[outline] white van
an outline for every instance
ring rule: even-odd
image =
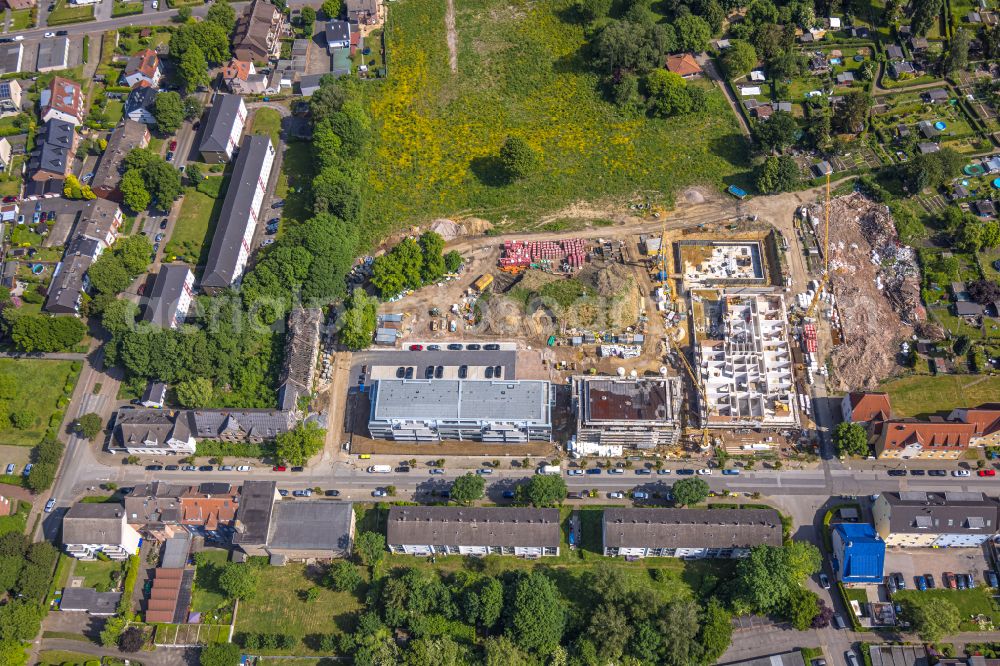
[[[372,473],[391,473],[393,468],[389,465],[373,465],[367,468],[367,472]]]

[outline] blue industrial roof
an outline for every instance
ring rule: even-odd
[[[869,523],[840,523],[835,525],[834,529],[843,545],[843,553],[837,553],[840,581],[847,583],[882,583],[885,554],[885,544]]]

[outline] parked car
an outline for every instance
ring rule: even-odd
[[[214,470],[213,466],[209,465],[198,466],[198,471],[205,472],[209,472]]]
[[[433,378],[434,372],[434,366],[427,366],[425,369],[425,379],[429,379]]]
[[[168,218],[163,218],[163,219],[160,223],[159,228],[162,230],[166,229],[168,225]]]
[[[608,494],[608,498],[613,499],[623,499],[625,495],[621,492],[615,491],[613,492],[609,492]]]
[[[591,468],[593,469],[589,469],[585,470],[585,473],[589,475],[598,475],[602,473],[602,470],[599,468]]]
[[[610,474],[624,474],[624,469],[615,467],[617,468],[612,468],[608,470],[609,475]]]
[[[959,573],[954,576],[957,588],[957,589],[961,590],[965,590],[967,588],[967,584],[966,579],[964,574]]]
[[[44,33],[44,38],[48,39],[53,38],[56,36],[54,32],[50,31]]]
[[[181,467],[182,471],[197,471],[197,467],[192,465],[186,465]]]
[[[163,467],[162,465],[158,465],[152,464],[154,465],[148,465],[144,468],[148,471],[160,471],[164,468]]]
[[[430,351],[440,351],[441,347],[437,344],[431,344],[427,346],[427,350]]]
[[[49,210],[46,217],[47,221],[52,221],[55,219],[56,215],[55,211]]]
[[[931,476],[940,477],[947,476],[946,470],[933,469],[928,471],[928,475]]]
[[[252,470],[251,466],[247,465],[242,465],[237,467],[237,471],[243,472],[247,472]]]
[[[899,590],[903,590],[907,589],[905,580],[902,573],[896,573],[892,575],[894,575],[896,579],[897,586]]]
[[[7,465],[6,470],[6,474],[9,475],[13,474],[16,468],[16,464],[11,463]]]
[[[417,344],[413,344],[409,346],[409,350],[412,351],[422,351],[423,349],[423,345]]]
[[[971,475],[969,470],[959,469],[951,471],[954,477],[968,477]]]
[[[223,466],[219,466],[218,470],[221,471],[227,472],[234,471],[234,466],[230,465],[221,465]]]
[[[507,490],[502,492],[502,497],[506,499],[513,499],[515,496],[515,492],[512,490]]]
[[[974,589],[976,586],[975,578],[970,574],[964,574],[966,580],[967,588],[970,589]]]
[[[406,368],[404,379],[412,379],[414,376],[414,367],[411,366]]]
[[[69,34],[68,31],[64,30],[59,30],[55,32],[56,36],[66,36]]]
[[[498,379],[501,378],[503,373],[501,365],[495,365],[493,368],[494,373],[494,377]]]
[[[483,349],[486,350],[498,350],[500,349],[500,345],[495,343],[489,343],[491,344],[487,344],[483,345]]]
[[[922,469],[912,469],[908,471],[911,476],[924,476],[926,473],[926,471]]]
[[[441,468],[433,468],[430,470],[430,474],[435,475],[441,475],[445,474],[445,469]]]
[[[165,471],[177,471],[180,469],[178,465],[167,465],[164,467]]]
[[[294,473],[295,472],[301,472],[305,471],[303,466],[293,466],[290,471]]]
[[[697,472],[698,475],[712,475],[713,471],[710,469],[705,468],[703,469],[698,469]]]
[[[978,476],[983,477],[992,477],[996,476],[996,469],[982,469],[977,472]]]
[[[14,195],[8,195],[3,197],[2,202],[5,203],[11,203],[16,202],[18,201],[18,197]]]
[[[312,491],[309,489],[305,489],[303,490],[297,490],[293,491],[293,496],[300,497],[309,497],[312,495]]]
[[[279,495],[283,497],[288,496],[289,492],[287,489],[278,489],[278,491]]]
[[[481,349],[481,345],[480,345],[476,343],[471,343],[465,346],[466,350],[473,351],[477,351]]]
[[[285,204],[284,200],[279,200],[272,203],[271,206],[272,209],[277,209],[282,208]]]
[[[849,666],[859,666],[859,661],[853,650],[849,650],[845,652],[845,657]]]
[[[822,588],[827,590],[831,589],[831,585],[828,576],[824,573],[819,573],[819,582]]]
[[[166,161],[169,162],[173,161],[174,155],[173,151],[168,151],[166,154]]]
[[[485,369],[485,378],[488,379],[492,379],[494,375],[493,367],[488,365]]]
[[[480,475],[489,475],[493,473],[493,469],[489,468],[481,468],[477,469],[476,473]]]
[[[396,378],[402,378],[405,376],[406,368],[402,366],[401,366],[399,367],[398,367],[395,374],[396,374]]]
[[[159,233],[154,237],[154,241],[158,243],[162,241],[164,237],[164,233]]]
[[[928,573],[923,576],[928,589],[936,589],[936,584],[933,574]]]
[[[330,489],[325,491],[325,496],[330,497],[336,497],[340,494],[338,490],[332,489]]]
[[[282,465],[277,465],[279,466],[273,466],[272,471],[278,472],[282,472],[287,471],[287,467]]]
[[[567,470],[567,475],[578,476],[583,475],[584,471],[581,469],[571,469]]]
[[[440,380],[443,376],[443,366],[440,365],[435,367],[434,373],[434,377]]]
[[[652,474],[651,470],[650,470],[646,468],[635,469],[635,474],[640,475],[650,475]]]
[[[171,140],[168,146],[168,150],[172,151],[176,151],[178,145],[176,140]]]
[[[461,380],[467,378],[468,374],[468,365],[460,365],[458,372],[458,376]]]
[[[649,494],[645,492],[641,491],[634,491],[632,494],[632,498],[635,500],[644,500],[649,499]]]
[[[921,575],[917,575],[919,576],[915,576],[915,580],[916,586],[919,591],[926,591],[927,587],[925,578]]]
[[[376,489],[371,492],[373,497],[383,497],[387,496],[388,493],[383,489]]]
[[[885,585],[887,590],[890,595],[896,592],[897,588],[895,577],[892,575],[887,575],[885,581]]]
[[[837,629],[845,629],[847,625],[846,624],[842,616],[838,613],[834,613],[833,617],[833,621],[834,625]]]
[[[47,513],[52,511],[55,506],[57,500],[53,499],[49,499],[45,505],[44,510]]]
[[[725,475],[738,475],[740,474],[740,470],[732,468],[722,469],[722,474]]]
[[[658,470],[657,471],[657,475],[670,475],[673,471],[669,469],[660,469]]]
[[[955,576],[952,572],[944,572],[942,575],[942,581],[943,587],[953,589],[957,589],[957,582]]]
[[[987,570],[985,573],[985,577],[987,582],[990,587],[994,588],[998,588],[998,578],[995,572],[991,570]]]
[[[452,343],[447,345],[447,349],[450,350],[462,350],[464,345],[456,343]]]
[[[896,469],[892,469],[887,472],[889,476],[897,477],[902,476],[906,476],[906,470]]]

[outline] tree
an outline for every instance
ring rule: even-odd
[[[324,0],[321,6],[322,13],[329,19],[335,19],[340,17],[343,6],[342,0]]]
[[[191,379],[179,382],[174,387],[176,398],[179,404],[186,408],[203,408],[211,405],[215,396],[214,387],[210,378],[203,377],[195,377]]]
[[[759,121],[754,128],[754,138],[765,150],[781,152],[786,148],[794,144],[798,130],[798,126],[794,118],[789,112],[777,111],[767,121]]]
[[[314,421],[309,421],[301,424],[289,431],[278,435],[275,439],[275,452],[278,459],[293,465],[305,465],[309,459],[323,448],[326,431]]]
[[[800,178],[799,168],[791,156],[783,155],[779,156],[769,155],[756,171],[756,187],[763,193],[771,193],[791,190],[795,188]]]
[[[783,547],[790,578],[799,582],[819,572],[821,568],[822,557],[817,547],[806,541],[791,541]]]
[[[716,663],[730,646],[732,634],[732,616],[717,598],[712,597],[706,606],[701,619],[701,626],[698,639],[702,649],[702,662],[708,664]]]
[[[949,600],[939,597],[919,597],[912,596],[903,601],[903,605],[906,616],[910,618],[916,632],[924,642],[935,642],[946,636],[958,633],[961,616],[956,606]]]
[[[487,578],[480,587],[478,593],[478,622],[484,629],[489,630],[496,625],[502,614],[504,602],[504,587],[497,578]]]
[[[209,67],[203,51],[198,45],[194,44],[190,46],[180,58],[177,70],[178,80],[182,88],[187,91],[193,91],[203,86],[207,86],[209,82]],[[190,109],[186,101],[182,104],[179,117],[173,108],[169,113],[168,119],[169,123],[177,122],[173,129],[164,129],[160,122],[160,116],[156,114],[162,92],[157,98],[154,114],[157,120],[157,128],[164,133],[172,133],[179,128],[182,120],[189,118]]]
[[[0,558],[0,591],[6,591],[14,588],[24,563],[21,555],[2,555]]]
[[[157,130],[165,134],[174,134],[184,121],[184,109],[181,96],[175,91],[166,91],[157,95],[153,107],[153,115],[156,120]],[[188,51],[200,52],[200,48],[195,44]],[[182,76],[186,76],[183,70],[185,60],[182,55],[181,65],[182,69]],[[205,60],[202,54],[201,61]]]
[[[679,50],[699,53],[707,50],[712,34],[712,30],[708,23],[701,17],[689,13],[678,16],[673,24],[678,40],[677,46]]]
[[[218,579],[219,586],[230,598],[243,600],[252,598],[256,592],[259,580],[258,572],[253,566],[231,562],[226,565]]]
[[[455,479],[450,491],[452,500],[464,504],[468,504],[483,497],[485,485],[485,481],[481,476],[467,472],[466,474]]]
[[[694,477],[680,480],[673,485],[672,491],[675,503],[681,506],[690,506],[702,502],[708,497],[709,487],[707,483],[701,478]]]
[[[673,27],[653,22],[626,20],[609,22],[595,39],[594,48],[596,56],[595,64],[609,73],[619,70],[632,71],[643,73],[662,65],[666,54],[677,50],[677,38]]]
[[[12,600],[0,607],[0,641],[31,641],[36,637],[40,629],[42,614],[40,604],[23,600]]]
[[[351,349],[362,349],[367,347],[371,344],[377,321],[377,300],[368,296],[360,289],[355,289],[347,301],[347,308],[342,315],[339,336],[340,342],[345,346]]]
[[[537,662],[522,651],[506,636],[497,636],[486,639],[483,645],[484,651],[484,657],[483,666],[534,666]]]
[[[868,436],[863,426],[858,423],[854,423],[842,422],[834,428],[833,440],[839,455],[844,456],[850,455],[863,457],[869,454]]]
[[[188,95],[184,100],[184,116],[186,120],[194,120],[202,115],[204,107],[200,99],[194,95]],[[190,173],[191,168],[194,164],[188,166],[186,173]],[[223,6],[229,6],[228,4]]]
[[[592,22],[607,16],[611,8],[612,0],[579,0],[576,6],[579,14],[586,21]]]
[[[100,433],[103,428],[103,421],[99,414],[93,413],[88,413],[79,417],[74,424],[74,428],[80,435],[86,439],[93,441],[96,436]]]
[[[176,30],[171,37],[169,44],[169,51],[172,57],[180,58],[193,45],[199,45],[209,63],[220,64],[230,60],[230,50],[229,31],[214,21],[204,21],[185,24]]]
[[[176,18],[178,23],[185,23],[189,22],[192,17],[193,13],[190,7],[181,7],[178,11]]]
[[[1000,301],[1000,285],[997,281],[985,279],[981,279],[967,283],[967,291],[972,300],[979,304],[986,305],[995,302]]]
[[[163,210],[167,210],[175,199],[181,194],[183,190],[179,171],[161,158],[157,158],[143,169],[143,179],[147,188],[152,196],[154,202]]]
[[[545,655],[559,646],[566,625],[566,611],[565,602],[552,581],[538,570],[520,577],[514,585],[507,625],[510,636],[516,645],[525,650]]]
[[[89,185],[81,183],[75,175],[69,174],[64,182],[64,186],[63,193],[65,198],[75,200],[90,200],[97,199]]]
[[[530,147],[524,139],[514,136],[507,136],[499,151],[499,162],[507,178],[512,181],[522,179],[528,176],[537,168],[539,160],[538,156],[534,149]]]
[[[229,3],[216,0],[208,9],[205,20],[219,25],[225,30],[227,34],[232,32],[235,27],[236,21],[236,15],[235,11]]]
[[[518,486],[517,493],[520,501],[527,502],[537,507],[553,506],[561,503],[567,497],[567,487],[564,479],[560,475],[538,474],[530,479],[528,483]]]
[[[131,284],[131,278],[123,263],[111,253],[103,253],[88,269],[87,274],[91,287],[101,294],[113,295],[123,291]]]
[[[969,51],[972,38],[971,33],[967,30],[959,28],[954,34],[951,40],[947,54],[944,60],[944,69],[946,73],[951,74],[966,68],[968,64]]]
[[[366,566],[374,566],[378,564],[384,556],[385,548],[386,548],[384,535],[374,532],[367,531],[359,534],[355,540],[354,549],[361,562]]]
[[[141,172],[135,169],[126,171],[120,181],[119,186],[125,205],[134,212],[140,212],[145,210],[149,207],[151,200],[150,194],[146,189]]]
[[[657,624],[658,628],[663,636],[663,663],[669,666],[684,666],[698,662],[700,655],[700,646],[696,639],[699,627],[698,622],[699,609],[695,602],[686,600],[671,602],[666,608],[664,615]]]
[[[786,612],[786,616],[795,629],[802,631],[809,629],[814,619],[820,612],[817,595],[813,592],[801,587],[795,587],[791,593]]]
[[[646,78],[647,97],[650,111],[654,116],[665,117],[686,113],[691,110],[691,101],[687,91],[687,82],[679,75],[661,68],[650,71]]]
[[[200,166],[196,163],[189,163],[185,171],[185,175],[192,186],[196,188],[205,180],[205,176]]]
[[[355,565],[345,560],[340,560],[330,567],[327,579],[327,583],[335,590],[349,592],[353,592],[364,582],[361,574]]]
[[[211,643],[202,648],[199,662],[200,666],[238,666],[240,655],[240,650],[239,646],[233,643]]]
[[[722,56],[722,64],[728,76],[733,79],[747,75],[758,64],[758,57],[756,51],[752,45],[743,40],[732,40],[729,48],[725,50]]]
[[[854,91],[846,94],[838,107],[836,116],[840,129],[847,134],[862,131],[867,120],[872,103],[872,97],[865,91]]]
[[[86,325],[76,317],[60,316],[52,317],[18,312],[12,308],[2,313],[7,324],[10,338],[21,351],[30,352],[52,352],[63,351],[80,343],[86,334]]]
[[[308,5],[301,8],[300,18],[302,27],[306,34],[311,35],[316,18],[316,9]]]
[[[936,20],[937,22],[942,10],[942,0],[914,0],[911,4],[910,20],[912,32],[915,36],[925,36]]]
[[[120,614],[109,618],[105,623],[104,627],[99,636],[101,644],[105,647],[111,647],[116,646],[121,635],[128,625],[128,619]]]
[[[444,240],[437,232],[429,231],[420,236],[419,241],[422,255],[421,278],[425,284],[436,282],[445,274],[445,264],[443,254]]]
[[[361,213],[363,202],[360,186],[357,179],[350,174],[332,166],[321,171],[313,181],[312,188],[314,203],[314,210],[317,214],[328,213],[345,220],[356,220]]]
[[[147,237],[143,235],[138,234],[119,238],[112,247],[113,253],[122,263],[129,276],[134,279],[146,271],[149,265],[152,247]]]
[[[50,488],[54,481],[57,468],[57,463],[37,463],[33,465],[27,479],[27,484],[29,488],[37,493],[42,492]]]
[[[118,642],[119,648],[123,653],[137,653],[142,649],[146,641],[146,635],[142,628],[137,626],[129,626],[121,635]]]
[[[10,419],[12,424],[17,428],[21,430],[25,430],[31,428],[35,423],[37,419],[37,414],[32,410],[27,408],[13,410],[10,414]]]
[[[445,254],[444,257],[445,269],[447,273],[455,273],[463,263],[464,261],[462,256],[458,251],[453,250]]]
[[[467,649],[459,644],[447,634],[436,638],[421,638],[411,642],[407,651],[404,655],[403,664],[407,666],[462,666],[467,663]]]
[[[0,641],[0,662],[8,666],[24,666],[27,662],[28,656],[25,649],[25,645],[19,641],[8,640]]]

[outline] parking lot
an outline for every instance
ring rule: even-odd
[[[467,379],[515,379],[516,352],[503,350],[453,351],[444,349],[436,351],[397,351],[369,352],[355,355],[351,375],[351,384],[358,384],[363,377],[366,384],[372,380],[396,378],[400,368],[403,368],[403,376],[415,379],[426,379],[428,367],[432,368],[432,376],[443,379],[459,379],[463,367]],[[362,373],[362,366],[367,366],[366,372]]]
[[[988,560],[983,548],[928,548],[904,550],[886,549],[885,573],[902,573],[907,589],[916,589],[915,575],[932,574],[937,588],[943,587],[943,572],[962,573],[972,574],[977,586],[985,585],[984,571],[989,568]]]

